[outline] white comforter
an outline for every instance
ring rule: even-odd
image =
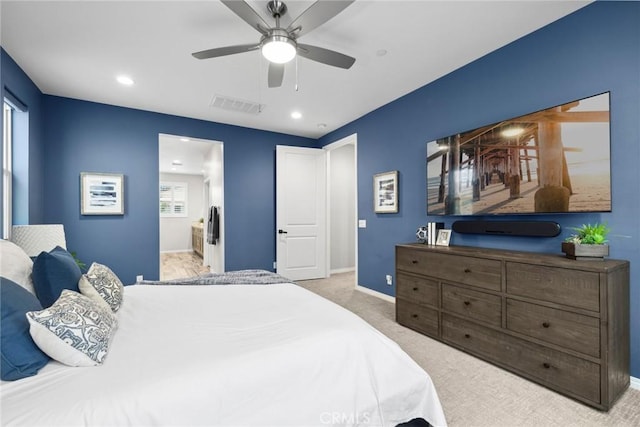
[[[446,425],[441,405],[429,376],[393,342],[351,312],[292,283],[262,286],[126,286],[123,306],[118,313],[119,324],[104,366],[84,368],[68,367],[52,361],[36,376],[13,382],[3,382],[1,389],[1,425],[88,425],[136,425],[305,426],[341,425],[392,426],[420,416],[434,425]]]

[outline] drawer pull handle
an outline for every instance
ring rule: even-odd
[[[464,301],[464,305],[467,306],[468,306],[472,303],[469,301]]]
[[[471,338],[470,334],[464,334],[464,337],[468,339]]]
[[[413,290],[414,291],[418,291],[418,287],[414,287]]]
[[[467,268],[465,268],[464,271],[466,273],[471,273],[471,269]]]
[[[546,369],[548,369],[552,366],[549,363],[545,362],[544,364],[543,362],[543,367]]]
[[[414,318],[418,318],[418,314],[412,314],[413,319]]]
[[[550,323],[548,322],[543,322],[542,325],[544,328],[548,328],[550,327]]]
[[[412,262],[411,260],[412,264],[416,264],[419,262],[416,260],[412,260]]]

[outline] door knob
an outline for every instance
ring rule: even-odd
[[[281,229],[279,229],[278,232],[278,234],[287,234],[287,231],[285,231]]]

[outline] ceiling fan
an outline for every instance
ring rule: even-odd
[[[333,1],[316,1],[299,16],[286,28],[280,27],[280,18],[286,14],[287,8],[283,1],[273,0],[269,1],[267,5],[268,10],[275,20],[275,26],[271,27],[263,20],[261,16],[244,1],[232,0],[221,0],[221,2],[242,19],[263,35],[257,43],[230,46],[199,51],[192,54],[196,59],[205,59],[219,57],[261,49],[263,56],[269,61],[268,76],[268,87],[281,87],[284,75],[284,64],[292,60],[297,54],[305,58],[328,65],[348,69],[354,64],[355,58],[343,54],[335,51],[316,46],[298,43],[297,39],[331,19],[356,0]]]

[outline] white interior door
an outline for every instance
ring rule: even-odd
[[[321,149],[281,146],[276,146],[276,252],[277,272],[292,280],[302,280],[326,277],[327,268],[326,221],[326,176],[325,151]]]

